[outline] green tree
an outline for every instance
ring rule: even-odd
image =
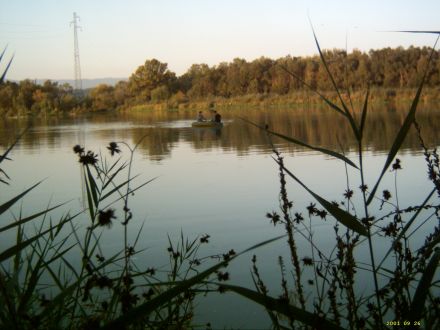
[[[92,111],[115,110],[116,104],[114,97],[114,87],[105,84],[101,84],[96,87],[90,92],[90,97],[92,105]]]
[[[151,91],[151,100],[155,102],[159,102],[167,100],[170,96],[170,92],[167,86],[166,85],[162,85],[156,88]]]
[[[235,96],[246,95],[248,86],[251,79],[249,68],[249,64],[244,59],[236,58],[232,62],[228,67],[226,74],[226,79],[228,83],[228,92],[231,96]]]
[[[271,71],[275,61],[265,57],[260,57],[244,67],[248,70],[242,70],[239,77],[240,81],[240,85],[242,88],[247,87],[247,93],[269,93],[271,90],[273,82],[272,71]],[[252,80],[252,86],[249,85]]]
[[[187,80],[191,82],[191,87],[187,93],[190,98],[198,98],[210,96],[215,95],[216,88],[214,72],[214,69],[212,69],[206,64],[193,64],[190,68],[185,75]]]
[[[30,111],[34,102],[33,98],[33,94],[36,89],[37,89],[37,85],[35,83],[28,79],[24,80],[19,83],[19,88],[17,98],[17,103],[16,105],[18,109],[18,112],[22,113],[23,112],[25,113]]]
[[[118,107],[122,106],[127,103],[129,98],[130,98],[129,83],[126,81],[120,81],[115,85],[114,90],[114,99]]]
[[[319,61],[318,57],[314,56],[316,57],[308,58],[306,62],[306,67],[305,71],[304,80],[311,88],[311,89],[316,90],[318,85],[317,77],[318,75],[319,66],[320,66],[318,61]]]
[[[162,85],[169,87],[173,84],[176,78],[174,73],[168,70],[168,66],[167,63],[163,63],[155,59],[151,59],[153,60],[148,60],[133,73],[129,79],[129,89],[133,96],[137,98],[142,101],[151,101],[151,91],[158,87]]]
[[[15,101],[18,91],[18,86],[16,83],[7,81],[6,83],[0,84],[0,114],[3,114],[2,115],[7,113],[12,112],[15,106]]]

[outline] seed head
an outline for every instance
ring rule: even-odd
[[[119,147],[116,142],[110,142],[108,147],[107,148],[110,152],[112,157],[115,153],[119,153],[122,151],[119,148]]]
[[[105,211],[100,210],[99,212],[98,219],[98,224],[101,226],[107,226],[109,229],[112,225],[112,219],[116,219],[115,214],[114,216],[114,211],[113,209],[109,209]]]

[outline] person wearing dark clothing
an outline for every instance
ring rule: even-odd
[[[214,121],[218,123],[221,123],[221,118],[222,118],[220,114],[219,113],[215,111],[214,114]]]

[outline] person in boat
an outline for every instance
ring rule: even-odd
[[[203,111],[199,111],[197,118],[197,121],[200,122],[204,122],[206,120],[202,112]]]
[[[214,111],[213,121],[212,119],[212,121],[217,123],[221,123],[221,115],[216,111]]]

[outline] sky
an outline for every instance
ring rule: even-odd
[[[205,63],[211,66],[241,58],[251,61],[262,56],[274,59],[286,56],[309,56],[317,53],[312,30],[312,24],[323,49],[358,49],[364,51],[386,47],[433,46],[437,36],[433,34],[413,34],[389,32],[403,30],[439,30],[440,0],[434,0],[265,0],[40,0],[0,0],[0,52],[7,46],[5,60],[15,56],[7,77],[12,80],[33,79],[74,79],[74,43],[72,22],[74,11],[79,16],[81,29],[78,34],[82,77],[88,79],[110,77],[122,78],[128,77],[147,60],[155,58],[168,64],[169,69],[179,75],[185,73],[191,65]],[[0,65],[0,72],[5,67],[4,59]]]

